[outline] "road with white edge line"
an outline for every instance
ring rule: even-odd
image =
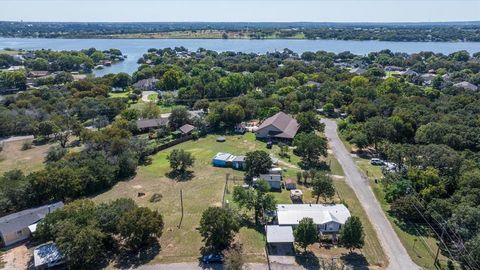
[[[369,184],[368,180],[360,171],[352,157],[345,147],[338,135],[337,130],[337,124],[334,120],[328,119],[322,119],[321,122],[325,124],[325,134],[327,138],[334,155],[340,164],[344,171],[347,184],[352,188],[365,211],[376,232],[380,242],[389,260],[389,264],[387,269],[398,270],[413,270],[422,268],[413,262],[394,230],[387,218],[375,196]]]

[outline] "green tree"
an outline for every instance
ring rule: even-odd
[[[175,149],[167,156],[167,160],[169,160],[170,164],[170,166],[174,172],[178,172],[182,173],[186,171],[187,168],[193,166],[195,160],[191,153],[186,151],[182,149]]]
[[[212,248],[217,251],[223,250],[229,247],[235,235],[239,230],[239,225],[234,215],[228,210],[224,208],[216,207],[208,207],[203,213],[201,218],[199,231],[205,243],[206,247]]]
[[[100,228],[106,232],[115,233],[113,234],[119,233],[118,225],[124,214],[129,212],[137,207],[136,202],[129,198],[120,198],[108,203],[103,203],[97,206],[95,211],[96,219]]]
[[[317,116],[314,112],[310,111],[307,112],[302,112],[297,115],[296,119],[299,125],[299,131],[307,133],[317,131],[323,132],[325,126],[322,122],[321,124]]]
[[[272,161],[270,155],[266,152],[261,150],[257,150],[252,152],[248,152],[246,155],[245,161],[246,169],[246,177],[251,178],[268,172],[268,171],[272,166]]]
[[[113,87],[118,87],[124,89],[128,87],[131,81],[129,74],[122,72],[117,74],[113,77],[112,84]]]
[[[182,107],[179,107],[172,109],[171,113],[169,117],[169,126],[172,130],[176,130],[182,126],[190,122],[190,116],[186,108]]]
[[[235,126],[235,125],[240,123],[244,120],[245,116],[245,113],[243,109],[240,105],[236,104],[229,104],[223,109],[222,118],[222,119],[226,126],[231,127]]]
[[[364,236],[363,225],[358,217],[352,216],[345,223],[340,230],[340,235],[339,240],[342,245],[347,248],[352,252],[354,248],[362,248],[364,244]]]
[[[315,224],[314,223],[312,218],[304,218],[299,221],[299,225],[295,228],[293,233],[294,235],[295,242],[306,251],[306,249],[309,245],[313,244],[319,240],[317,225]]]
[[[146,119],[150,119],[157,118],[160,116],[161,112],[160,108],[154,103],[152,102],[148,102],[143,108],[141,112],[141,117]]]
[[[333,198],[335,195],[335,190],[332,179],[328,176],[323,174],[319,174],[315,178],[312,183],[312,189],[313,187],[312,194],[314,196],[316,196],[316,203],[318,204],[320,196],[323,197],[325,202],[329,199]]]
[[[327,115],[333,115],[335,107],[332,103],[327,103],[321,108],[323,108],[323,112]]]
[[[92,225],[82,226],[68,221],[61,222],[60,228],[54,240],[59,249],[73,268],[85,268],[87,269],[96,265],[105,257],[106,249],[104,243],[106,239],[106,235],[99,229]]]
[[[321,137],[313,133],[299,133],[295,138],[293,144],[296,148],[294,150],[295,154],[299,155],[302,159],[303,163],[308,166],[315,166],[319,161],[320,156],[327,156],[327,150],[328,146],[327,141],[324,137]]]
[[[172,68],[165,72],[157,84],[157,85],[161,90],[168,91],[172,91],[180,88],[182,80],[185,76],[185,74],[181,70]]]
[[[153,238],[157,238],[161,236],[164,225],[162,215],[156,211],[153,211],[146,207],[137,207],[139,208],[134,208],[123,215],[119,221],[118,226],[118,230],[120,234],[127,242],[130,248],[137,249],[143,245],[147,244]]]
[[[246,189],[240,186],[236,186],[233,191],[233,199],[241,208],[245,208],[248,210],[253,210],[254,212],[255,223],[259,224],[261,219],[265,216],[265,213],[273,211],[276,209],[276,201],[272,194],[267,193],[270,189],[269,184],[264,180],[259,180],[256,184],[256,189]]]

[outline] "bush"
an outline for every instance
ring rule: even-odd
[[[57,161],[61,159],[66,155],[68,151],[64,148],[60,146],[54,146],[50,147],[45,158],[45,161],[48,162],[53,162]]]
[[[23,143],[22,146],[21,150],[23,151],[28,150],[33,148],[32,142],[31,141],[27,141]]]
[[[163,197],[162,195],[158,193],[154,193],[149,200],[149,202],[153,203],[156,202],[160,202]]]

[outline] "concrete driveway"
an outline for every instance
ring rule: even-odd
[[[366,213],[376,232],[380,242],[385,252],[389,259],[389,264],[387,269],[398,270],[413,270],[422,268],[413,262],[405,249],[387,218],[375,196],[365,176],[361,173],[352,157],[343,144],[338,135],[337,130],[337,123],[333,120],[323,118],[321,122],[325,124],[325,134],[329,142],[330,147],[333,151],[334,156],[336,157],[343,169],[346,177],[346,182],[354,191]]]

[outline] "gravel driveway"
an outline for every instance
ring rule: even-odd
[[[344,146],[337,133],[337,123],[333,120],[323,118],[321,122],[325,124],[325,134],[328,139],[330,147],[343,169],[346,177],[346,181],[354,191],[366,213],[376,232],[382,246],[389,259],[389,265],[387,269],[398,270],[413,270],[421,268],[413,262],[398,237],[389,221],[388,221],[367,180],[359,170],[349,152]]]

